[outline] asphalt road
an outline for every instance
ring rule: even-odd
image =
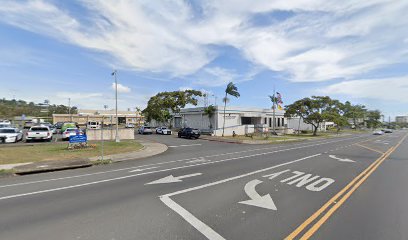
[[[137,136],[145,140],[158,141],[168,144],[169,150],[163,154],[143,160],[125,162],[92,168],[0,179],[0,239],[22,240],[29,239],[218,239],[408,239],[407,221],[408,147],[407,132],[400,131],[382,136],[354,135],[329,139],[279,145],[248,145],[181,139],[171,136]]]

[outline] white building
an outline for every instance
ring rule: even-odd
[[[396,120],[397,123],[408,123],[408,116],[396,116],[395,120]]]
[[[273,128],[273,109],[250,108],[227,106],[225,113],[225,128],[224,136],[232,136],[234,131],[236,135],[243,135],[258,132],[270,132]],[[221,136],[224,122],[224,110],[222,106],[217,106],[214,114],[210,119],[208,115],[204,115],[204,107],[190,108],[181,109],[180,113],[175,114],[172,120],[172,126],[176,128],[189,127],[196,128],[204,131],[208,131],[216,136]],[[291,128],[294,129],[298,129],[299,122],[298,118],[287,119],[284,115],[285,111],[281,110],[275,110],[275,131],[282,132]],[[300,130],[312,130],[312,125],[301,122],[301,126]],[[324,124],[321,130],[325,129]]]

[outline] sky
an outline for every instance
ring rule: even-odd
[[[111,73],[116,68],[119,94],[119,108],[123,110],[145,107],[149,98],[159,92],[193,89],[209,92],[209,104],[221,104],[226,84],[231,81],[235,83],[241,95],[238,99],[231,99],[229,104],[236,106],[271,108],[271,103],[268,97],[275,90],[281,93],[285,105],[302,98],[314,95],[326,95],[339,100],[365,105],[370,109],[380,109],[386,117],[408,114],[408,11],[408,0],[347,0],[343,1],[331,0],[226,0],[164,1],[137,0],[74,0],[70,1],[48,0],[2,0],[0,6],[0,71],[2,75],[0,97],[42,102],[46,99],[53,104],[68,104],[69,97],[73,106],[85,109],[103,109],[104,104],[114,108],[114,79]]]

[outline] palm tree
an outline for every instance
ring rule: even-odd
[[[228,100],[228,95],[229,95],[233,96],[237,98],[241,96],[240,95],[237,88],[234,84],[235,83],[231,82],[227,85],[225,92],[225,97],[223,98],[224,106],[224,112],[223,125],[223,129],[222,136],[224,136],[225,124],[225,123],[226,105],[229,99]]]
[[[204,108],[204,115],[208,115],[209,120],[210,124],[209,126],[211,130],[212,128],[211,119],[213,115],[214,115],[216,110],[215,106],[211,105],[207,106],[209,107]]]

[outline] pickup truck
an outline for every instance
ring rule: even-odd
[[[30,128],[26,134],[26,142],[29,142],[33,140],[41,140],[52,141],[53,135],[52,131],[46,126],[34,126]]]

